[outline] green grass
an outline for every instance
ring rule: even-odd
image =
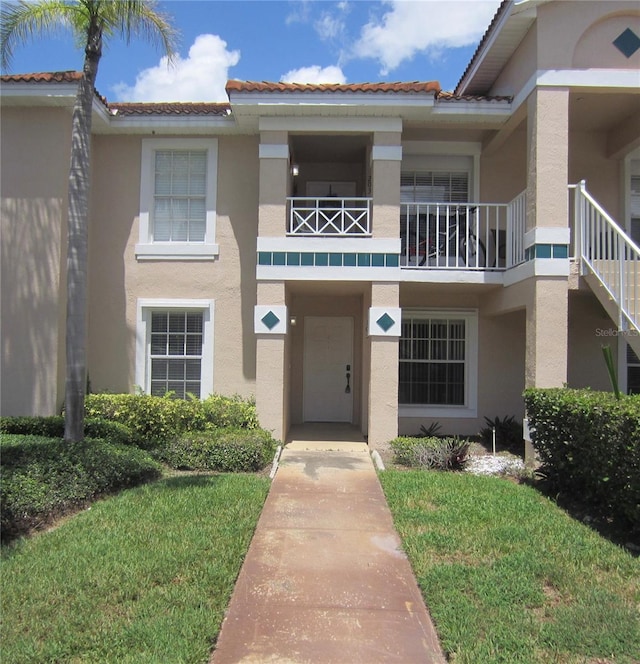
[[[176,476],[126,491],[113,498],[96,503],[55,530],[22,540],[3,550],[1,607],[4,621],[2,645],[2,664],[61,662],[88,663],[206,663],[217,636],[225,610],[269,487],[268,479],[250,475]]]
[[[573,519],[529,486],[519,486],[500,478],[471,476],[466,474],[388,470],[379,475],[398,530],[447,655],[455,664],[518,663],[595,664],[637,664],[640,660],[640,563],[632,556]]]

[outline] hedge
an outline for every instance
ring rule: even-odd
[[[524,394],[526,409],[532,434],[532,442],[541,462],[540,470],[555,491],[569,497],[576,496],[586,505],[626,526],[639,528],[640,520],[640,395],[624,396],[618,401],[612,393],[559,389],[527,389]]]
[[[272,459],[277,444],[269,433],[260,429],[225,428],[200,432],[186,432],[158,452],[159,458],[173,468],[184,470],[206,470],[226,472],[248,472],[263,469]]]
[[[168,444],[185,431],[202,431],[223,427],[231,427],[253,429],[258,427],[255,403],[237,396],[229,397],[213,395],[201,401],[196,399],[177,399],[170,396],[160,397],[138,394],[92,394],[85,397],[85,413],[87,417],[104,419],[119,422],[130,429],[142,448],[151,449]]]
[[[144,451],[136,448],[89,438],[77,443],[70,443],[58,438],[4,434],[0,446],[0,464],[2,472],[2,483],[0,489],[0,518],[3,542],[35,527],[47,523],[54,517],[81,506],[101,495],[158,478],[161,474],[161,467]]]
[[[7,434],[39,436],[50,438],[62,438],[64,434],[64,418],[60,416],[13,416],[9,417],[0,417],[0,434]],[[120,423],[94,418],[85,420],[84,432],[86,437],[102,439],[112,443],[123,444],[130,444],[136,441],[132,431],[126,426]]]

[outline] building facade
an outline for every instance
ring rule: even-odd
[[[454,92],[443,92],[437,82],[316,85],[228,81],[226,103],[108,103],[97,95],[94,103],[89,263],[88,378],[92,391],[254,395],[262,425],[284,441],[292,426],[309,422],[347,422],[358,427],[374,447],[437,420],[446,433],[476,434],[487,416],[523,415],[522,389],[529,386],[610,387],[600,346],[610,344],[617,356],[622,388],[640,391],[640,255],[640,13],[635,2],[504,1]],[[66,195],[71,116],[77,73],[2,76],[2,414],[52,414],[60,410],[64,394]]]

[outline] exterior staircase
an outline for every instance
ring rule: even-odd
[[[574,228],[577,235],[576,254],[580,260],[581,272],[584,278],[635,353],[640,357],[640,249],[615,221],[586,190],[585,182],[572,185],[574,192]]]

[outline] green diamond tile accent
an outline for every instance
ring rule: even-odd
[[[634,31],[627,27],[613,42],[613,45],[627,58],[629,58],[636,53],[637,50],[640,49],[640,38]]]
[[[385,312],[376,322],[379,327],[386,333],[396,322]]]
[[[270,311],[260,320],[269,330],[272,330],[280,321],[276,314]]]

